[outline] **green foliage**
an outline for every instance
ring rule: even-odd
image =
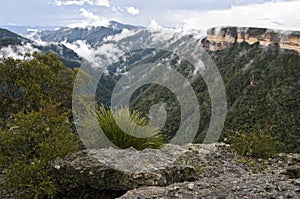
[[[143,117],[141,115],[138,111],[134,111],[130,114],[129,108],[123,108],[114,112],[112,109],[106,110],[104,106],[102,105],[97,113],[98,119],[101,127],[103,131],[111,142],[117,146],[123,149],[133,147],[138,150],[141,150],[147,148],[158,148],[162,147],[163,141],[162,136],[159,132],[157,128],[150,126],[148,121]],[[119,127],[114,119],[114,115],[116,118],[116,120],[121,122],[125,128],[125,132]],[[145,128],[143,132],[139,132],[135,125],[137,125]],[[136,137],[131,135],[137,134],[141,134],[146,138],[142,138]],[[129,121],[126,120],[126,118],[130,118],[134,125]],[[126,132],[130,132],[131,136],[127,133]]]
[[[75,72],[70,69],[66,68],[54,54],[45,55],[45,54],[34,53],[32,59],[26,60],[16,60],[12,58],[0,58],[0,117],[5,119],[11,114],[17,113],[21,111],[25,113],[33,110],[38,111],[40,107],[46,104],[58,104],[61,108],[60,110],[65,111],[71,108],[72,89],[75,76]]]
[[[279,44],[273,44],[267,47],[263,48],[257,43],[250,45],[245,42],[240,43],[235,43],[223,50],[209,52],[212,58],[219,70],[223,79],[226,91],[227,105],[228,110],[223,133],[221,140],[237,129],[243,131],[254,128],[264,129],[266,125],[273,126],[272,130],[272,135],[276,135],[284,145],[281,149],[284,152],[300,152],[300,132],[299,134],[300,109],[298,108],[300,103],[299,78],[296,74],[300,74],[300,58],[299,54],[292,51],[280,49]],[[175,95],[169,90],[161,85],[153,84],[149,84],[141,87],[133,93],[129,106],[131,110],[136,110],[140,111],[142,115],[146,115],[152,105],[157,104],[164,103],[167,113],[167,119],[165,124],[161,131],[167,138],[172,138],[176,133],[179,128],[181,116],[180,105]],[[202,77],[198,77],[191,84],[197,96],[199,103],[199,109],[201,117],[199,124],[198,133],[194,142],[202,142],[206,135],[209,125],[211,114],[211,102],[207,87]],[[127,58],[131,61],[127,68],[130,69],[141,64],[159,62],[167,57],[170,58],[170,66],[187,78],[190,71],[194,70],[193,66],[184,60],[179,61],[175,56],[171,57],[168,53],[158,51],[155,55],[145,50],[133,54]],[[109,104],[114,82],[118,80],[115,75],[105,77],[98,89],[97,93],[102,103]],[[115,66],[112,66],[109,70],[113,75]],[[252,34],[258,34],[255,29],[251,29]],[[257,31],[265,31],[262,28]]]
[[[300,144],[299,123],[300,109],[297,108],[300,102],[299,82],[297,74],[299,74],[300,56],[296,53],[279,49],[278,45],[271,45],[263,50],[258,43],[251,45],[245,43],[235,43],[230,47],[223,50],[209,52],[212,58],[215,62],[221,74],[225,85],[228,108],[224,129],[224,136],[230,136],[225,132],[232,132],[238,129],[242,131],[248,131],[248,129],[257,128],[263,129],[272,125],[272,135],[276,135],[284,145],[281,150],[285,152],[300,152]],[[180,122],[180,111],[176,99],[166,91],[156,85],[152,85],[145,89],[132,99],[131,105],[133,109],[146,113],[151,105],[163,102],[167,104],[168,117],[162,132],[169,136],[174,136]],[[207,88],[204,81],[199,77],[192,84],[200,103],[200,113],[201,117],[196,142],[202,142],[206,134],[210,119],[211,103]],[[192,69],[186,64],[181,61],[181,65],[174,65],[174,69],[184,75]]]
[[[250,156],[258,158],[268,158],[272,157],[280,151],[282,147],[282,143],[280,142],[278,138],[272,136],[269,130],[266,130],[254,129],[249,132],[245,131],[237,131],[233,134],[231,134],[228,138],[228,143],[230,143],[232,148],[233,148],[241,155],[246,156]]]
[[[290,51],[278,50],[278,45],[272,45],[263,50],[258,46],[248,46],[243,52],[244,56],[230,52],[229,49],[214,53],[223,60],[228,59],[232,61],[225,64],[221,62],[216,62],[220,67],[221,72],[226,74],[225,84],[229,111],[228,112],[225,124],[225,132],[231,132],[236,130],[245,131],[254,128],[264,129],[268,126],[272,126],[272,135],[276,135],[284,145],[281,150],[285,152],[300,152],[300,146],[299,122],[300,109],[298,107],[300,96],[298,75],[299,71],[300,59],[299,55]],[[227,71],[228,68],[232,68],[235,70]],[[230,133],[224,135],[228,137]],[[222,57],[227,55],[228,58]]]
[[[52,106],[36,112],[33,111],[27,114],[21,113],[21,112],[15,115],[13,120],[7,124],[8,130],[1,130],[0,135],[1,142],[0,149],[1,158],[0,161],[0,166],[7,169],[7,181],[5,187],[7,189],[17,189],[19,193],[26,194],[22,197],[27,197],[32,196],[36,197],[47,196],[49,197],[55,194],[56,188],[54,183],[48,173],[47,166],[48,162],[58,156],[62,157],[77,149],[78,144],[72,131],[71,125],[68,121],[67,114],[57,114],[57,110]]]
[[[14,193],[14,197],[19,198],[53,198],[58,188],[49,173],[48,162],[58,156],[62,157],[76,150],[78,146],[78,141],[75,136],[73,127],[69,120],[70,116],[72,91],[73,84],[75,77],[75,72],[65,67],[59,59],[55,55],[51,53],[47,55],[38,53],[31,55],[26,55],[23,60],[17,60],[10,58],[0,58],[0,138],[1,142],[0,147],[0,169],[6,169],[5,182],[0,186],[11,193]]]

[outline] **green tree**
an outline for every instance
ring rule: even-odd
[[[9,117],[10,114],[21,112],[26,113],[33,110],[37,111],[46,104],[56,104],[61,107],[60,111],[65,111],[71,108],[71,101],[73,82],[75,78],[75,72],[64,66],[57,56],[51,53],[47,55],[38,53],[33,53],[32,59],[16,60],[12,58],[0,58],[0,117],[5,119]]]
[[[49,174],[48,163],[58,156],[62,157],[77,150],[79,142],[74,133],[74,129],[70,121],[72,100],[72,90],[76,72],[64,66],[57,56],[52,53],[47,55],[39,53],[35,53],[32,55],[26,55],[23,60],[8,58],[0,58],[0,137],[1,141],[0,148],[0,165],[1,169],[6,169],[6,178],[5,183],[0,185],[6,190],[15,194],[14,196],[18,198],[50,198],[54,197],[58,188],[54,181]]]

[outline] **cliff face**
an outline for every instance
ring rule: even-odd
[[[236,42],[240,43],[245,42],[252,44],[258,42],[263,46],[267,46],[273,43],[279,43],[280,48],[292,50],[297,51],[300,55],[300,32],[295,31],[291,32],[291,31],[281,32],[263,28],[249,28],[241,27],[243,28],[233,27],[225,27],[221,28],[212,28],[207,31],[207,37],[202,42],[203,47],[209,50],[215,51],[216,50],[220,50],[224,49],[228,47],[232,44]]]

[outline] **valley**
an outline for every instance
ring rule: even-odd
[[[284,144],[282,150],[287,151],[299,152],[300,137],[299,132],[299,109],[293,107],[298,107],[299,97],[299,79],[295,74],[299,74],[300,57],[299,53],[300,33],[291,31],[287,32],[256,28],[231,27],[209,28],[206,36],[199,43],[206,49],[220,71],[226,90],[228,111],[220,140],[237,130],[248,131],[253,128],[262,129],[272,128],[271,134],[277,136]],[[97,101],[109,106],[114,86],[127,72],[141,64],[158,63],[164,61],[187,79],[191,71],[195,70],[194,66],[163,51],[157,51],[153,49],[138,49],[132,52],[122,52],[120,46],[126,45],[140,37],[144,38],[144,43],[151,42],[155,39],[163,39],[167,34],[171,38],[173,33],[168,30],[149,30],[145,28],[125,25],[112,21],[109,27],[74,28],[62,28],[54,30],[37,32],[36,38],[48,44],[40,47],[32,41],[9,31],[2,30],[1,41],[10,41],[1,48],[9,46],[21,46],[29,43],[39,51],[56,53],[69,68],[79,67],[83,60],[87,60],[87,67],[91,67],[90,71],[99,70],[92,65],[102,60],[101,55],[105,57],[107,52],[116,52],[115,61],[110,61],[107,70],[107,75],[102,76],[97,86],[96,95]],[[146,117],[151,106],[158,103],[165,103],[168,117],[162,131],[167,141],[175,135],[180,123],[180,106],[173,93],[159,85],[151,84],[143,87],[136,91],[131,99],[130,106],[131,110],[140,110]],[[199,127],[195,142],[202,142],[208,129],[209,122],[211,115],[211,104],[208,91],[203,78],[199,77],[193,81],[192,86],[196,93],[199,102],[201,102],[199,109],[201,116]]]
[[[186,32],[165,28],[148,28],[111,21],[108,26],[89,26],[84,28],[54,27],[34,32],[15,27],[18,33],[0,27],[0,183],[0,198],[133,198],[137,197],[186,198],[216,197],[223,198],[295,198],[299,197],[300,105],[300,33],[296,31],[281,31],[262,28],[230,27],[213,27],[205,32],[198,30]],[[113,99],[122,102],[129,99],[128,105],[121,108],[112,105]],[[189,125],[180,135],[181,123],[188,123],[198,122],[193,130]],[[216,126],[210,127],[216,117],[216,123],[222,124],[220,134],[213,132],[218,130]],[[216,82],[221,82],[226,96],[220,94]],[[173,138],[184,140],[182,146],[171,143]],[[121,81],[139,85],[132,91],[129,84],[119,85]],[[205,142],[208,134],[216,139],[216,143]],[[195,109],[188,99],[192,96],[198,102]],[[125,128],[119,126],[112,114],[116,114]],[[220,77],[211,75],[214,70],[208,66],[215,66]],[[200,116],[199,122],[191,116],[198,112]],[[99,126],[107,131],[99,137]],[[181,90],[194,92],[176,92]],[[143,132],[136,137],[136,132]],[[187,80],[182,83],[179,78]],[[144,85],[138,84],[146,80]],[[188,109],[183,110],[181,104]],[[223,114],[227,117],[217,117]],[[151,128],[146,128],[149,123]]]

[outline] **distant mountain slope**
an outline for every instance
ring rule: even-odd
[[[46,53],[53,52],[59,56],[61,60],[67,67],[71,68],[80,67],[82,62],[82,58],[77,55],[77,53],[70,49],[65,46],[66,45],[60,44],[51,44],[50,42],[50,44],[43,46],[45,45],[32,45],[35,47],[41,51],[41,52]]]
[[[240,41],[236,39],[217,50],[210,48],[214,45],[218,46],[218,43],[210,43],[207,49],[212,58],[219,69],[225,85],[228,105],[228,112],[225,123],[223,135],[227,136],[236,131],[251,131],[251,129],[268,129],[284,143],[283,151],[296,152],[300,152],[300,128],[299,124],[300,109],[298,108],[300,103],[300,83],[298,75],[300,72],[300,55],[293,49],[282,48],[280,44],[274,40],[267,45],[263,44],[258,41],[249,44],[248,40]],[[168,114],[167,122],[162,130],[164,134],[170,137],[174,136],[179,127],[180,119],[180,108],[177,100],[172,92],[160,85],[150,84],[152,85],[146,85],[138,89],[131,98],[131,108],[136,109],[147,115],[151,106],[155,104],[165,103]],[[109,68],[110,75],[102,78],[99,86],[97,92],[99,100],[109,105],[110,101],[110,97],[115,84],[121,77],[123,73],[116,74],[116,68],[125,68],[125,71],[142,64],[155,62],[159,60],[163,60],[171,57],[170,53],[160,51],[153,54],[154,49],[142,49],[131,53],[125,58],[127,66],[125,67],[123,62],[112,64]],[[202,78],[198,78],[192,85],[200,103],[200,110],[201,120],[199,124],[199,128],[198,135],[195,141],[201,143],[207,131],[210,119],[211,104],[208,92],[207,87]],[[195,68],[187,62],[177,62],[176,59],[171,59],[172,67],[186,77]],[[143,30],[130,37],[125,39],[131,41],[132,38],[147,37],[154,37],[147,30]],[[262,29],[252,29],[253,32],[260,32]],[[201,42],[207,45],[208,37]],[[297,32],[292,32],[288,35],[297,35]],[[280,32],[276,36],[282,38]]]
[[[5,51],[8,51],[9,53],[18,54],[23,54],[28,51],[33,51],[38,50],[45,53],[52,52],[53,52],[59,56],[65,65],[72,68],[77,67],[81,65],[82,58],[81,58],[72,50],[61,44],[57,44],[51,43],[45,45],[41,45],[24,37],[5,29],[0,29],[0,48],[1,54],[6,55]]]
[[[13,48],[6,51],[11,52],[15,52],[15,54],[20,54],[20,50],[22,51],[39,50],[42,52],[46,53],[51,51],[57,54],[66,65],[70,67],[79,67],[82,62],[82,57],[80,57],[72,50],[68,48],[60,42],[66,42],[70,44],[77,41],[82,41],[86,43],[92,47],[96,47],[100,45],[106,37],[115,35],[121,33],[124,29],[131,30],[138,30],[143,29],[143,27],[124,24],[115,21],[111,21],[109,27],[102,27],[73,28],[63,27],[59,28],[49,27],[48,26],[49,30],[43,30],[48,28],[46,27],[36,27],[36,30],[33,31],[31,27],[27,26],[4,26],[18,31],[25,35],[28,35],[29,39],[12,32],[6,29],[0,29],[0,48],[4,47],[8,47]],[[25,45],[28,44],[27,49],[20,48]],[[40,45],[40,41],[43,41],[44,43]],[[38,42],[34,41],[38,40]],[[28,49],[33,48],[35,49]]]
[[[42,31],[38,33],[42,41],[51,42],[61,42],[65,41],[69,43],[71,43],[75,41],[82,40],[86,42],[88,44],[94,47],[98,45],[102,42],[104,38],[111,35],[115,35],[121,33],[123,29],[133,30],[137,30],[143,28],[141,27],[123,24],[116,22],[112,21],[108,27],[102,27],[104,26],[96,27],[76,28],[72,28],[64,27],[57,30],[52,30]]]
[[[0,48],[2,47],[6,47],[10,45],[21,45],[25,43],[30,43],[31,41],[27,39],[26,38],[19,35],[8,30],[0,28]]]
[[[107,27],[117,30],[124,30],[122,29],[133,30],[142,29],[145,27],[140,26],[136,26],[127,24],[123,24],[115,21],[110,21],[110,25]]]
[[[53,30],[61,27],[59,26],[29,26],[13,25],[0,25],[0,28],[6,29],[13,32],[17,34],[23,35],[27,35],[29,32],[33,32],[47,30]]]

